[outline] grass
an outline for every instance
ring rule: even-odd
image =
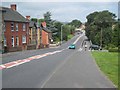
[[[96,61],[98,65],[102,71],[103,72],[104,72],[111,81],[118,87],[118,53],[108,52],[103,52],[95,51],[93,52],[92,53],[92,54]]]
[[[68,40],[72,38],[74,36],[71,34],[69,35],[68,36]]]

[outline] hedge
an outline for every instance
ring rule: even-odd
[[[112,52],[116,52],[120,51],[117,47],[115,48],[109,48],[109,50],[107,51]]]

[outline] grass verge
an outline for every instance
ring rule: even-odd
[[[68,40],[72,38],[74,36],[71,34],[69,35],[68,36]]]
[[[93,51],[92,54],[96,61],[98,65],[102,71],[103,72],[104,72],[111,81],[118,87],[118,53],[109,52],[105,52]]]

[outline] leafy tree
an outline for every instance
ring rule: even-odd
[[[73,26],[77,28],[80,27],[81,23],[82,24],[80,20],[74,19],[76,20],[71,20],[73,21],[67,24]]]
[[[116,20],[115,21],[116,15],[112,13],[107,10],[105,10],[100,12],[95,12],[90,14],[85,18],[87,18],[86,29],[86,34],[91,41],[95,44],[101,45],[99,44],[101,44],[100,42],[102,36],[102,43],[103,47],[108,46],[112,41],[113,33],[112,29],[112,25],[116,23],[114,23]],[[101,32],[102,30],[102,34]]]
[[[40,19],[38,20],[40,24],[41,23],[45,21],[44,19]]]
[[[31,18],[31,21],[37,22],[37,18]]]
[[[117,48],[118,47],[120,43],[119,44],[120,39],[119,34],[120,36],[120,30],[119,32],[120,29],[118,25],[120,24],[115,24],[115,27],[112,32],[113,35],[112,40],[113,46],[114,44]]]

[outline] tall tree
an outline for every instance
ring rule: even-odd
[[[50,27],[52,22],[51,15],[51,11],[50,13],[49,11],[44,14],[44,19],[47,24],[47,27]]]
[[[80,20],[74,19],[76,20],[72,20],[72,22],[68,23],[68,24],[73,26],[77,28],[80,27],[81,23],[82,24]]]
[[[95,44],[101,45],[100,44],[102,41],[103,46],[107,46],[111,43],[112,39],[112,26],[116,20],[115,21],[116,15],[112,13],[107,10],[103,10],[105,11],[95,12],[90,14],[86,17],[87,19],[86,28],[87,26],[86,30],[86,34],[91,41]]]

